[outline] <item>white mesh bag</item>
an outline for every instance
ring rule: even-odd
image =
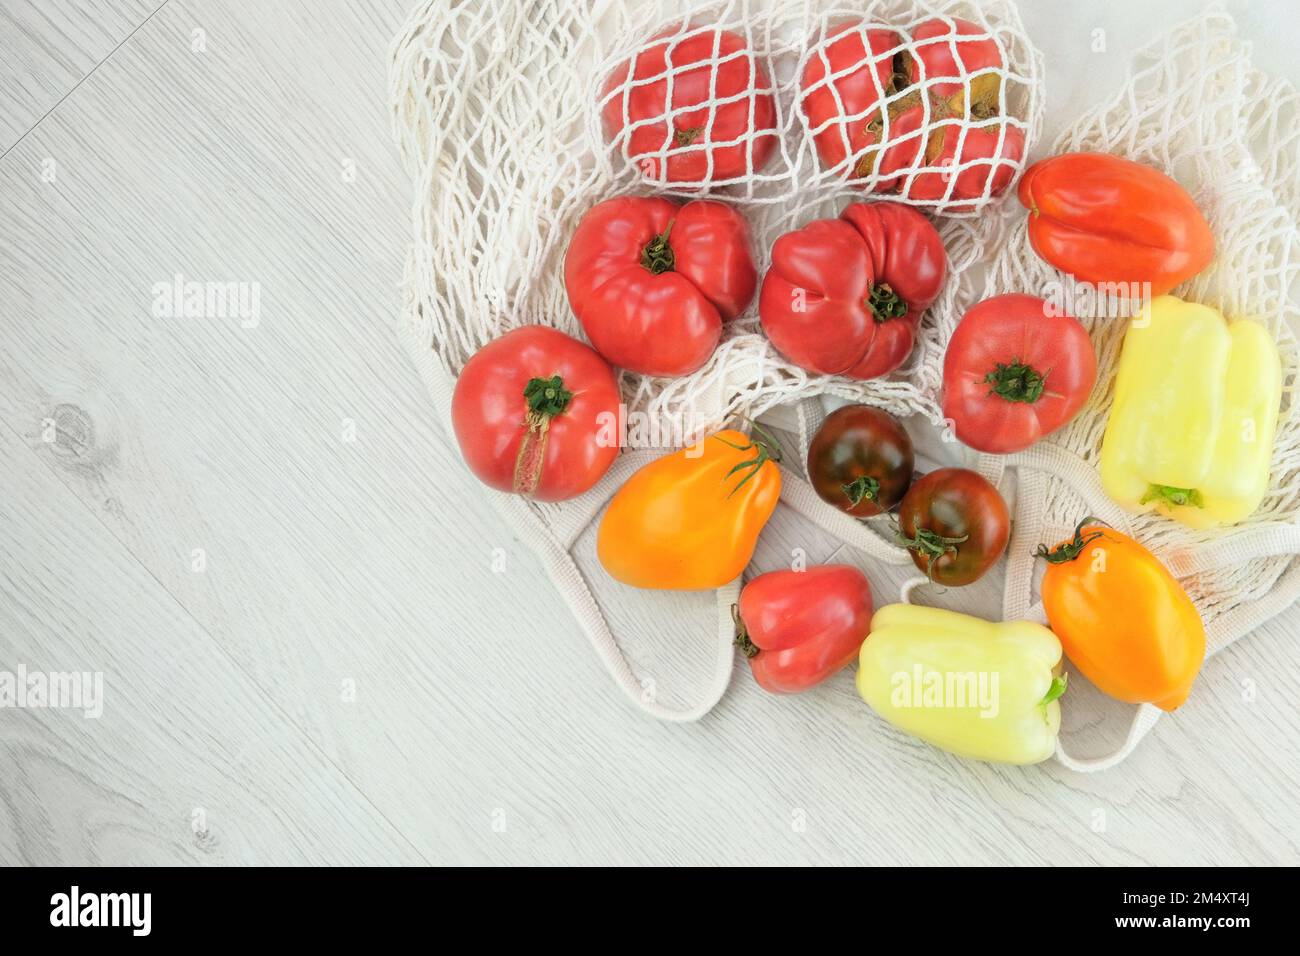
[[[1042,116],[1041,61],[1010,2],[882,2],[854,32],[885,24],[905,31],[933,15],[968,19],[997,44],[1004,67],[992,70],[1002,91],[997,115],[922,116],[956,138],[955,165],[923,148],[897,172],[902,194],[872,196],[871,157],[859,149],[830,169],[819,162],[813,138],[830,127],[811,127],[800,104],[800,79],[846,21],[862,21],[864,12],[817,0],[584,4],[561,0],[430,0],[414,11],[392,47],[391,94],[395,133],[415,186],[413,233],[406,266],[402,337],[442,414],[449,415],[454,376],[479,346],[513,328],[539,322],[582,337],[565,297],[561,269],[567,241],[585,210],[617,194],[711,195],[735,203],[752,225],[760,275],[775,237],[813,218],[835,216],[848,200],[898,198],[945,215],[937,222],[949,256],[950,280],[921,323],[913,356],[895,375],[866,382],[816,375],[790,365],[771,348],[758,325],[756,305],[726,327],[720,347],[702,370],[678,379],[620,374],[628,409],[654,418],[663,434],[686,435],[787,405],[797,410],[803,439],[820,420],[819,395],[878,405],[900,415],[919,413],[942,427],[938,396],[944,346],[963,309],[986,295],[1013,289],[1030,293],[1059,278],[1029,251],[1017,205],[989,195],[997,168],[1016,178],[1024,163],[1004,151],[1012,129],[1032,147]],[[1258,109],[1266,81],[1252,70],[1227,18],[1219,13],[1179,31],[1144,55],[1132,85],[1114,103],[1078,124],[1068,147],[1110,151],[1171,167],[1207,211],[1221,248],[1214,270],[1191,285],[1192,295],[1215,293],[1230,313],[1247,300],[1283,338],[1291,384],[1296,360],[1289,300],[1297,190],[1293,92],[1275,83],[1267,89],[1279,114]],[[1297,424],[1289,414],[1280,426],[1272,489],[1258,516],[1231,535],[1200,541],[1164,523],[1130,522],[1098,494],[1092,468],[1123,323],[1092,327],[1103,369],[1091,405],[1069,429],[1020,456],[977,463],[993,479],[1020,472],[1005,608],[1009,616],[1033,616],[1031,545],[1068,532],[1084,508],[1166,551],[1207,619],[1214,651],[1290,602],[1300,588],[1290,557],[1297,547]],[[644,75],[617,71],[652,38],[678,44],[702,35],[701,25],[739,34],[744,49],[727,51],[710,34],[712,64],[739,57],[758,73],[755,93],[722,92],[704,105],[709,117],[728,105],[755,117],[755,97],[771,95],[775,136],[767,163],[755,168],[761,130],[708,144],[690,136],[634,140],[632,116],[608,139],[601,106],[623,111],[626,87],[671,82],[672,68]],[[740,581],[719,590],[716,613],[718,658],[711,682],[698,704],[671,710],[645,694],[569,552],[615,490],[660,450],[625,451],[591,493],[562,504],[541,504],[488,491],[543,562],[607,667],[637,706],[664,720],[696,720],[721,698],[731,670],[731,615]],[[910,558],[880,531],[824,505],[801,477],[786,469],[781,501],[877,561],[906,566]],[[1122,753],[1090,762],[1061,758],[1089,770],[1123,758],[1154,720],[1143,708]],[[991,128],[996,142],[989,156],[967,162],[960,143]],[[678,150],[699,152],[695,179],[668,178]],[[982,165],[983,191],[958,197],[953,186],[963,173]],[[903,95],[882,89],[880,144],[891,145],[889,105]],[[944,186],[939,196],[910,196],[908,185],[929,174]],[[1254,150],[1263,147],[1252,181],[1225,191]],[[741,157],[740,172],[716,168],[707,146]],[[1271,268],[1253,273],[1236,267],[1268,254]],[[1237,203],[1249,203],[1255,228],[1241,227]],[[1198,119],[1197,100],[1219,105]],[[822,69],[822,87],[834,85],[835,72]]]

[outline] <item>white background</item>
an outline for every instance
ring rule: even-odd
[[[1297,863],[1300,777],[1300,611],[1293,610],[1208,664],[1191,700],[1120,769],[1087,778],[1058,767],[998,768],[958,760],[894,733],[859,702],[847,673],[797,700],[764,696],[740,663],[717,711],[695,726],[662,726],[636,714],[609,680],[536,563],[469,478],[396,339],[397,294],[412,197],[390,140],[385,51],[406,13],[407,0],[256,3],[236,0],[45,3],[0,0],[0,669],[103,671],[106,701],[99,721],[65,711],[0,709],[0,863],[591,862],[628,863]],[[1199,7],[1189,2],[1024,3],[1024,22],[1047,59],[1048,136],[1120,85],[1132,51]],[[666,698],[689,693],[709,666],[708,599],[631,595],[592,575],[618,634],[655,632],[626,651]],[[151,288],[179,273],[190,279],[260,283],[261,321],[154,318]],[[1298,80],[1294,3],[1229,3],[1263,68]],[[1082,692],[1067,733],[1084,754],[1112,745],[1115,723]],[[796,546],[823,560],[832,546],[779,522],[765,536],[757,567],[777,567]],[[989,602],[998,581],[954,597],[958,607]],[[892,599],[890,577],[867,566],[881,601]],[[1094,29],[1106,30],[1106,52],[1091,52]]]

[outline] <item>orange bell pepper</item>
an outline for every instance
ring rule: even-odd
[[[1076,528],[1073,538],[1050,550],[1041,544],[1036,555],[1049,562],[1041,588],[1047,618],[1069,658],[1102,692],[1128,703],[1151,703],[1169,712],[1184,702],[1205,658],[1206,636],[1200,616],[1184,589],[1152,553],[1136,541],[1111,528],[1086,519]]]
[[[624,583],[643,588],[690,590],[715,589],[737,578],[751,559],[758,535],[775,509],[780,493],[779,450],[771,438],[752,438],[740,431],[726,430],[705,438],[699,443],[653,461],[634,473],[614,496],[599,526],[597,540],[597,557],[611,576]]]
[[[1068,153],[1041,160],[1028,168],[1018,186],[1019,201],[1029,210],[1028,235],[1035,252],[1051,265],[1091,285],[1116,285],[1118,294],[1136,298],[1143,296],[1143,283],[1150,283],[1149,296],[1160,296],[1203,270],[1214,257],[1214,242],[1210,227],[1190,196],[1175,180],[1154,168],[1111,155],[1095,153]]]

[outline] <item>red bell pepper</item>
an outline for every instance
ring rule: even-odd
[[[736,614],[737,634],[736,643],[747,656],[756,681],[765,689],[774,693],[797,693],[820,683],[854,659],[868,634],[873,608],[869,584],[863,573],[848,565],[825,565],[796,570],[775,571],[755,577],[743,588]]]

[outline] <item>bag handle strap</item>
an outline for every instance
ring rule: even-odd
[[[1076,772],[1089,773],[1110,769],[1123,761],[1133,753],[1139,744],[1155,725],[1163,712],[1152,704],[1142,704],[1137,706],[1126,737],[1122,744],[1112,752],[1090,758],[1083,758],[1072,756],[1058,736],[1056,759],[1065,767]]]
[[[740,577],[716,591],[716,656],[713,672],[700,700],[681,709],[668,707],[658,702],[655,684],[638,678],[610,630],[602,611],[570,553],[545,527],[526,501],[516,496],[500,495],[498,504],[512,516],[521,536],[538,556],[610,675],[638,709],[659,720],[680,723],[698,720],[710,711],[722,697],[729,683],[734,661],[734,624],[730,608],[739,600]]]

